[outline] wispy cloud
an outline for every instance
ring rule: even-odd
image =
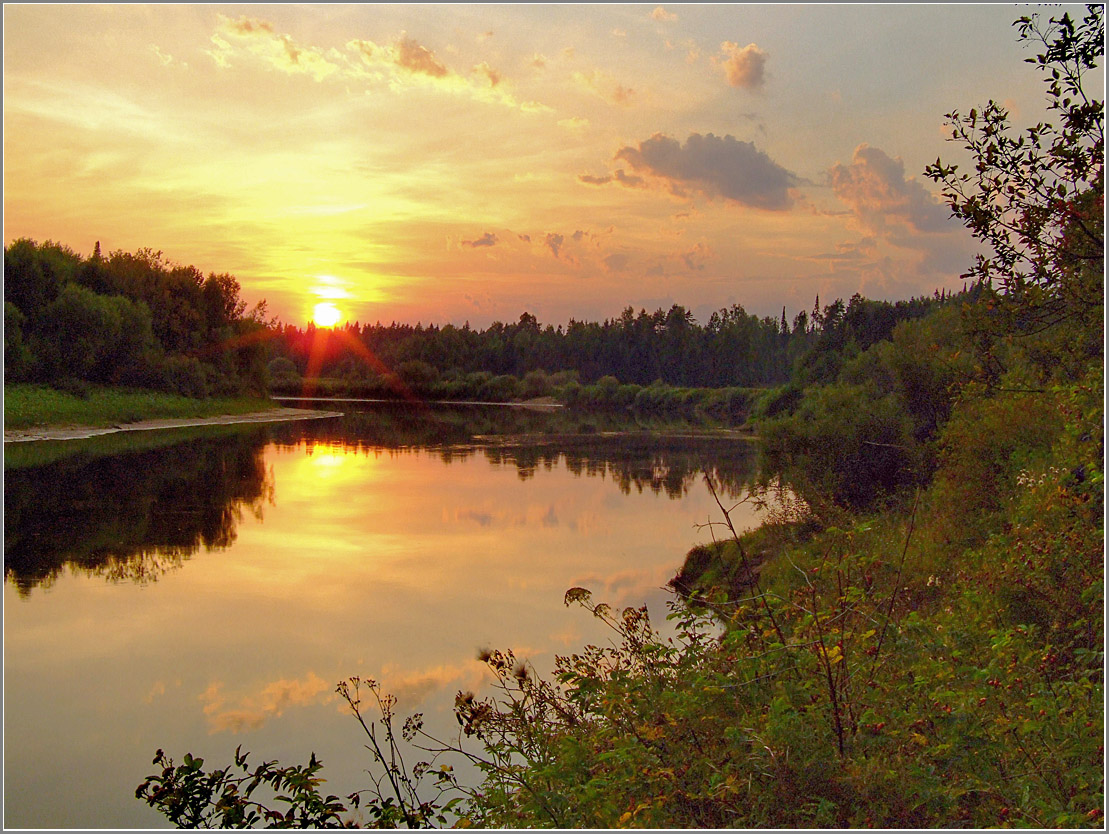
[[[549,233],[545,235],[544,244],[551,251],[555,258],[558,258],[561,249],[564,243],[565,239],[562,234],[553,233]]]
[[[227,732],[241,733],[245,730],[258,729],[271,718],[281,716],[288,708],[308,706],[320,701],[320,695],[331,690],[332,685],[310,671],[303,679],[280,679],[267,684],[256,692],[230,696],[224,693],[222,682],[214,681],[198,698],[203,704],[203,712],[207,718],[210,733]]]
[[[217,48],[215,52],[208,51],[218,65],[225,68],[230,66],[235,55],[244,52],[283,72],[309,75],[318,81],[340,72],[344,68],[334,59],[342,57],[335,52],[298,44],[289,35],[276,33],[272,24],[266,21],[244,17],[235,20],[217,13],[217,33],[210,39]]]
[[[678,19],[678,15],[674,13],[668,12],[663,6],[657,6],[649,15],[651,19],[658,21],[671,22]]]
[[[588,175],[579,175],[578,180],[584,184],[598,186],[615,183],[628,187],[637,188],[646,186],[646,181],[641,177],[627,174],[622,168],[614,171],[612,174],[600,176]]]
[[[289,74],[305,74],[318,81],[337,80],[375,85],[385,83],[395,90],[402,90],[414,83],[428,84],[445,94],[467,96],[482,102],[496,104],[531,113],[551,112],[551,108],[537,101],[520,101],[505,87],[503,73],[486,61],[481,61],[468,72],[460,72],[452,68],[432,50],[404,31],[385,45],[357,38],[346,41],[345,51],[300,43],[288,34],[280,33],[267,21],[243,16],[235,19],[217,13],[217,27],[210,40],[215,48],[206,51],[220,68],[229,68],[239,61],[251,59]]]
[[[597,70],[592,70],[585,72],[574,72],[572,78],[583,88],[613,105],[624,107],[630,106],[633,102],[635,97],[635,90],[619,82],[607,73]]]

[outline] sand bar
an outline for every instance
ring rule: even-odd
[[[4,443],[42,440],[73,440],[126,431],[142,431],[212,425],[222,425],[242,423],[257,423],[337,417],[342,416],[342,412],[310,410],[291,408],[280,408],[263,411],[233,415],[224,415],[202,418],[170,418],[145,420],[102,427],[76,426],[34,427],[24,429],[4,431]]]

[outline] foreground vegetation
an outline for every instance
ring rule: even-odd
[[[753,413],[771,463],[802,501],[753,534],[738,536],[721,504],[718,545],[693,552],[678,579],[690,602],[674,605],[675,638],[662,638],[641,609],[612,610],[579,587],[566,596],[612,626],[617,641],[560,659],[552,676],[542,677],[508,651],[483,654],[496,682],[491,696],[458,693],[458,738],[431,739],[416,715],[395,732],[395,701],[367,680],[339,684],[380,768],[380,781],[343,799],[320,793],[320,766],[254,765],[239,751],[233,765],[212,771],[187,754],[180,765],[158,750],[152,774],[136,793],[177,825],[471,825],[519,827],[1103,827],[1104,646],[1103,103],[1084,94],[1081,76],[1103,59],[1103,7],[1091,6],[1084,21],[1020,19],[1021,38],[1043,48],[1032,62],[1043,71],[1054,121],[1016,135],[999,105],[948,116],[955,137],[976,159],[968,174],[938,162],[927,171],[987,252],[970,271],[977,294],[892,327],[888,337],[866,346],[829,343],[797,360],[791,381],[759,398]],[[477,765],[484,777],[480,785],[458,784],[448,763],[453,756]],[[408,742],[425,751],[427,760],[407,770],[399,753]]]
[[[175,418],[194,418],[249,413],[271,409],[275,406],[270,400],[257,397],[215,397],[202,399],[148,390],[86,385],[69,391],[43,385],[15,384],[4,386],[4,423],[7,430],[49,426],[53,427],[76,426],[101,427],[148,419]]]

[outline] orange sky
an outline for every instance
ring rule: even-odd
[[[250,303],[265,298],[272,314],[303,323],[322,300],[353,320],[489,324],[532,311],[544,324],[616,316],[622,308],[685,305],[704,321],[712,310],[738,302],[754,313],[775,315],[855,293],[893,299],[960,286],[975,249],[920,172],[938,156],[957,160],[959,149],[944,141],[944,113],[999,99],[1011,106],[1018,125],[1034,121],[1043,89],[1011,24],[1020,11],[1009,6],[286,5],[6,5],[4,9],[4,239],[57,240],[79,251],[154,248],[173,261],[236,274]]]

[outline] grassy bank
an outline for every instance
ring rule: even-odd
[[[83,426],[100,427],[149,419],[209,417],[227,414],[242,414],[274,408],[274,403],[267,399],[243,397],[218,397],[197,399],[161,392],[139,389],[92,386],[80,392],[67,392],[41,385],[19,384],[4,386],[4,423],[7,430],[49,426]]]

